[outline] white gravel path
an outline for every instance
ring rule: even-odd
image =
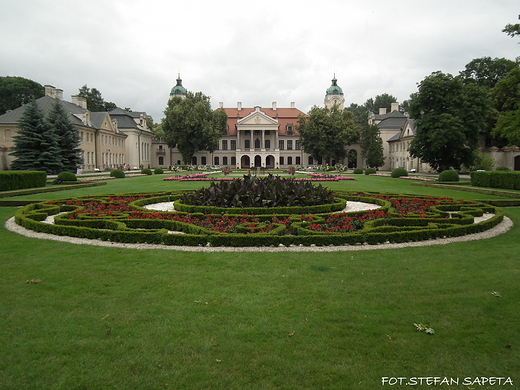
[[[386,249],[396,249],[408,247],[416,247],[447,244],[452,243],[479,240],[494,237],[507,232],[513,225],[512,221],[507,217],[498,225],[484,232],[457,237],[405,243],[371,245],[365,244],[338,246],[329,246],[323,247],[311,245],[312,246],[246,247],[176,246],[148,244],[132,244],[102,241],[98,239],[86,239],[40,233],[29,230],[17,225],[13,217],[8,219],[5,225],[8,230],[32,238],[45,239],[75,244],[100,246],[117,248],[138,249],[156,249],[201,252],[333,252],[367,250]],[[380,206],[367,203],[349,201],[344,211],[359,211],[379,208]],[[173,211],[173,202],[166,202],[148,205],[147,209],[162,211]],[[491,218],[494,214],[484,214],[483,216],[475,219],[475,223]],[[53,224],[54,216],[50,216],[44,222]]]

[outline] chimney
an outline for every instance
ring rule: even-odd
[[[223,109],[223,102],[219,102],[219,108],[222,109]]]
[[[391,112],[398,111],[399,111],[399,103],[391,103]]]
[[[237,108],[239,111],[242,110],[242,102],[237,102]]]
[[[45,90],[45,96],[48,96],[52,98],[56,98],[56,89],[54,86],[50,85],[46,85],[44,86]]]
[[[384,108],[379,108],[379,115],[385,115],[386,113],[386,107]]]
[[[72,103],[84,109],[87,109],[87,102],[86,98],[82,97],[78,95],[73,95],[72,97],[71,95],[72,101]]]
[[[276,111],[277,107],[277,103],[276,102],[272,102],[272,110]]]
[[[291,102],[290,104],[290,108],[293,108],[294,110],[295,106],[295,102]]]
[[[63,99],[63,90],[61,89],[56,89],[55,91],[56,97],[57,99],[62,101]]]

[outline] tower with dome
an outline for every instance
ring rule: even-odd
[[[183,87],[182,83],[182,79],[180,78],[180,74],[178,74],[178,77],[176,81],[177,83],[171,90],[170,95],[170,99],[177,96],[182,97],[182,98],[186,96],[187,91],[186,88]]]
[[[324,102],[325,107],[331,108],[336,105],[343,111],[345,100],[342,88],[337,85],[337,80],[334,73],[334,77],[332,80],[332,84],[326,91]]]

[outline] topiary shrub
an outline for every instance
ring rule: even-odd
[[[408,176],[408,172],[403,168],[397,168],[392,171],[391,176],[393,178],[398,178],[404,176]]]
[[[163,174],[164,172],[165,171],[161,168],[155,168],[154,170],[154,174]]]
[[[374,168],[368,168],[366,169],[365,170],[365,175],[368,175],[377,173],[377,170]]]
[[[57,177],[58,180],[67,181],[77,181],[77,177],[74,173],[70,172],[61,172]]]
[[[121,170],[115,169],[117,170],[112,170],[110,173],[110,177],[121,178],[125,178],[125,173]]]
[[[363,169],[361,168],[355,168],[353,172],[355,174],[363,174]]]
[[[439,174],[438,179],[439,182],[458,182],[459,180],[459,175],[456,171],[452,170],[444,170]]]
[[[141,170],[141,174],[152,175],[153,173],[151,169],[146,168]]]

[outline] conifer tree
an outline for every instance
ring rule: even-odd
[[[48,115],[48,120],[55,133],[56,134],[60,151],[59,155],[64,171],[76,172],[77,166],[83,163],[81,156],[81,151],[79,148],[81,140],[77,131],[70,120],[62,104],[59,99],[56,99],[51,110]]]
[[[26,108],[20,119],[18,135],[14,137],[14,145],[12,154],[16,157],[10,168],[14,170],[30,170],[45,171],[49,174],[58,174],[63,168],[59,155],[59,150],[57,138],[52,128],[44,117],[43,113],[38,106],[36,101],[32,101]]]

